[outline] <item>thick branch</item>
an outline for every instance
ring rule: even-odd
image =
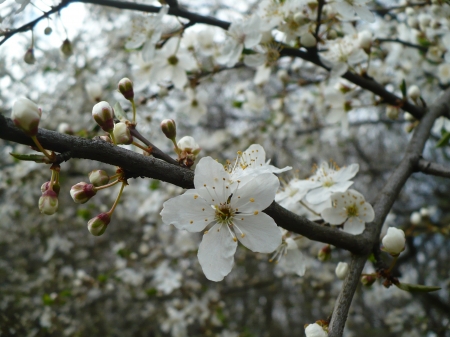
[[[371,248],[375,245],[379,245],[379,238],[382,226],[387,215],[407,180],[416,169],[421,158],[422,153],[434,122],[438,117],[449,112],[450,108],[450,88],[430,107],[430,109],[424,116],[417,127],[409,143],[404,157],[383,188],[378,195],[374,204],[375,218],[373,224],[368,224],[363,236],[371,243]],[[329,337],[341,337],[343,332],[351,301],[358,282],[354,275],[353,268],[358,269],[360,273],[367,259],[369,254],[363,254],[352,257],[351,271],[345,281],[340,294],[335,304],[332,318],[329,327]]]
[[[183,168],[152,157],[148,157],[97,139],[91,140],[67,135],[40,128],[37,136],[44,148],[63,154],[62,159],[73,158],[89,159],[121,167],[127,172],[129,177],[147,177],[165,181],[184,188],[193,188],[194,171]],[[279,226],[314,240],[332,244],[355,253],[366,252],[370,245],[360,236],[354,236],[334,228],[319,225],[289,211],[274,202],[265,212],[271,216]],[[31,139],[15,126],[11,119],[0,115],[0,138],[22,144],[33,146],[34,144]]]

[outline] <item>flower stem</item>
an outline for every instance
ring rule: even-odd
[[[115,209],[119,201],[126,183],[125,181],[122,181],[122,185],[115,201],[112,207],[109,212],[106,212],[111,216]]]
[[[151,152],[151,148],[142,146],[142,145],[134,141],[133,140],[132,144],[138,147],[147,152]]]
[[[114,145],[117,145],[114,135],[113,131],[110,131],[109,133]]]
[[[135,102],[133,97],[131,100],[130,98],[131,105],[132,103],[133,115],[133,123],[137,122],[136,121],[136,107]]]
[[[300,201],[300,204],[303,206],[309,211],[315,215],[320,216],[320,214],[319,214],[306,205],[304,202]]]
[[[102,186],[94,187],[93,189],[96,191],[103,189],[108,188],[117,184],[120,180],[116,180],[108,184]]]
[[[388,273],[390,273],[395,265],[398,259],[399,255],[395,256],[394,256],[390,266],[388,270]]]
[[[53,162],[55,158],[54,154],[50,154],[47,150],[44,149],[38,140],[36,136],[31,136],[32,139],[39,150],[52,162]]]

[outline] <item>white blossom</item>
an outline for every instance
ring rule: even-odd
[[[367,8],[366,3],[371,0],[335,0],[332,4],[336,11],[342,16],[344,20],[354,20],[359,18],[368,22],[374,22],[375,18],[374,14]]]
[[[234,183],[230,183],[230,174],[225,171],[224,167],[210,157],[205,157],[200,160],[196,167],[194,180],[195,190],[189,190],[182,195],[169,200],[164,203],[161,214],[164,224],[172,224],[179,229],[183,229],[192,232],[202,231],[207,227],[198,251],[198,258],[206,277],[213,281],[220,281],[231,271],[238,240],[245,246],[254,252],[269,253],[275,250],[281,244],[281,233],[272,218],[261,211],[267,208],[272,202],[279,185],[278,178],[270,173],[262,173],[256,177],[248,175],[243,177]]]
[[[395,228],[396,227],[389,227],[387,231],[387,234],[384,236],[382,240],[383,250],[389,253],[394,256],[399,255],[405,248],[405,234],[403,230]]]
[[[306,337],[326,337],[329,335],[325,331],[319,324],[315,323],[313,324],[309,324],[305,329],[305,333]]]
[[[364,197],[358,192],[354,190],[349,190],[344,193],[334,193],[331,198],[333,207],[326,209],[321,213],[324,220],[332,225],[337,225],[344,224],[343,230],[353,235],[361,234],[365,228],[365,223],[373,221],[374,217],[374,211],[371,205],[365,201]]]
[[[348,263],[344,262],[339,262],[337,266],[336,265],[335,273],[338,278],[338,279],[343,280],[347,275],[349,271],[349,267]]]

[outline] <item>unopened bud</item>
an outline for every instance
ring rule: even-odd
[[[312,324],[310,324],[305,327],[305,333],[306,337],[327,337],[328,335],[328,333],[324,330],[322,326],[316,323]]]
[[[307,48],[314,47],[317,43],[317,41],[313,34],[308,32],[308,33],[303,34],[300,38],[300,41],[301,45]]]
[[[19,98],[14,104],[12,111],[11,118],[14,122],[16,126],[20,128],[29,136],[33,136],[37,134],[39,124],[41,116],[41,111],[34,102],[26,98]]]
[[[399,114],[399,110],[398,108],[394,106],[388,105],[386,108],[386,116],[390,119],[394,120],[398,119]]]
[[[34,54],[34,50],[33,48],[29,48],[25,54],[24,57],[24,62],[31,65],[35,63],[36,61]]]
[[[121,122],[120,122],[116,124],[115,123],[113,133],[117,144],[126,144],[124,145],[130,144],[133,142],[133,138],[131,135],[130,131],[125,123]]]
[[[94,119],[97,123],[104,131],[109,133],[110,132],[114,129],[114,113],[112,108],[107,101],[103,101],[94,105],[92,112],[92,115]]]
[[[62,46],[61,44],[60,50],[63,56],[67,58],[71,56],[73,54],[73,50],[72,45],[69,39],[65,39],[67,40],[64,40]]]
[[[326,261],[330,259],[331,257],[331,249],[329,245],[325,245],[319,252],[318,255],[318,259],[321,261]]]
[[[161,122],[161,129],[165,135],[168,139],[175,140],[176,136],[176,124],[174,120],[172,119],[166,119]]]
[[[348,263],[343,262],[339,262],[335,270],[335,273],[338,278],[338,279],[343,280],[347,275],[349,271],[349,268]]]
[[[96,187],[106,185],[109,181],[110,179],[107,173],[103,170],[94,170],[89,173],[89,181]]]
[[[55,214],[58,208],[58,196],[56,192],[52,190],[46,190],[42,195],[39,200],[39,208],[40,212],[47,215],[50,215]]]
[[[127,100],[132,100],[134,97],[133,84],[131,80],[127,78],[123,78],[119,81],[118,85],[118,89]]]
[[[85,89],[90,99],[95,102],[100,102],[102,97],[103,89],[101,84],[97,82],[90,82],[85,84]]]
[[[41,187],[41,192],[43,193],[47,191],[49,189],[50,185],[50,181],[46,181]],[[59,195],[60,189],[60,184],[55,182],[54,183],[52,187],[53,191],[58,195]]]
[[[373,275],[365,275],[361,277],[361,283],[365,286],[369,287],[370,286],[375,282],[377,278]]]
[[[77,203],[81,204],[85,203],[97,193],[95,189],[93,184],[88,184],[84,182],[81,182],[71,187],[70,194],[75,203]]]
[[[387,233],[382,240],[382,246],[383,244],[382,250],[386,251],[387,252],[393,256],[398,256],[405,248],[405,234],[403,230],[395,228],[396,227],[389,227]]]
[[[413,85],[409,87],[407,93],[410,98],[415,101],[416,100],[420,97],[420,90],[418,86],[417,85]]]
[[[109,213],[102,213],[88,221],[88,229],[91,234],[95,236],[99,236],[103,234],[105,231],[107,227],[110,222],[111,218]]]
[[[48,27],[45,28],[44,33],[46,35],[50,35],[52,32],[52,28],[48,26]]]
[[[412,122],[416,120],[414,116],[408,112],[405,112],[404,114],[404,118],[406,121],[410,121]]]
[[[358,34],[359,45],[367,54],[371,51],[370,50],[372,43],[372,36],[371,32],[367,31],[363,31]]]
[[[60,123],[57,128],[57,132],[65,134],[70,134],[70,135],[74,133],[71,127],[68,123],[62,122],[64,123]]]
[[[192,153],[196,155],[201,151],[201,149],[197,143],[195,141],[193,137],[189,136],[185,136],[178,141],[177,145],[180,150],[187,152]]]

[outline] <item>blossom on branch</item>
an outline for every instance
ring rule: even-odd
[[[273,219],[261,211],[266,208],[273,202],[279,184],[278,178],[270,173],[263,173],[257,176],[246,175],[231,184],[230,175],[223,166],[210,157],[201,158],[196,168],[194,180],[195,189],[189,190],[182,195],[169,200],[165,202],[161,214],[164,224],[172,224],[179,229],[183,229],[192,232],[200,232],[206,228],[198,253],[198,258],[206,277],[213,281],[220,281],[231,272],[238,240],[245,246],[254,252],[269,253],[274,251],[281,243],[281,233]]]

